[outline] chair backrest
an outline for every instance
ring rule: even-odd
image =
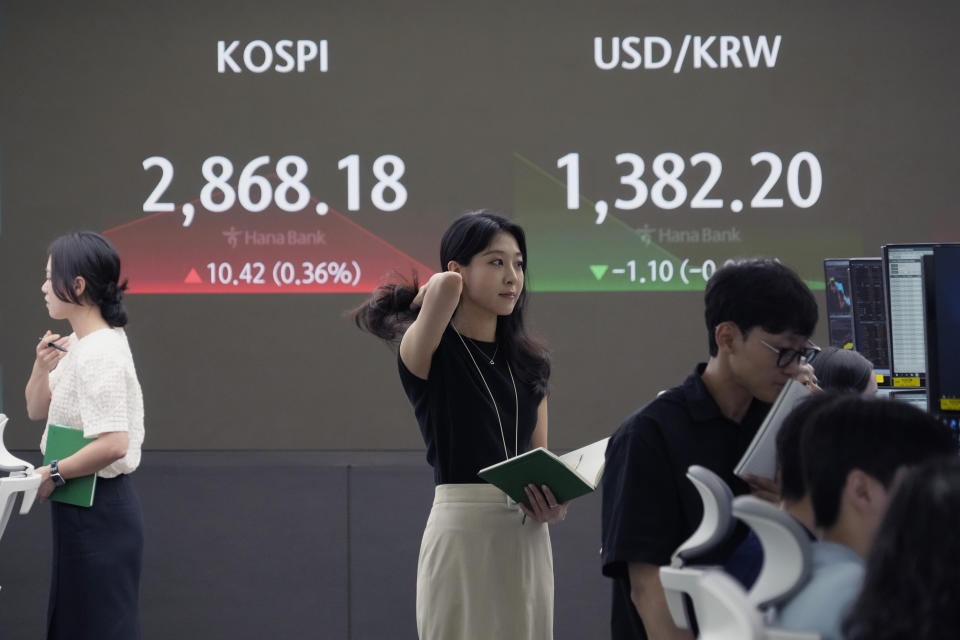
[[[732,515],[733,493],[721,478],[706,468],[693,464],[688,470],[687,476],[699,493],[703,507],[703,516],[699,525],[692,535],[675,550],[671,559],[671,566],[660,568],[660,580],[665,592],[668,607],[676,625],[682,628],[693,629],[698,628],[690,605],[691,593],[706,567],[689,566],[689,562],[715,548],[727,538],[736,523]]]
[[[703,640],[760,640],[765,637],[761,614],[750,601],[747,594],[739,583],[720,569],[705,570],[697,582],[695,590],[691,595],[696,610],[700,633],[699,637]]]
[[[662,566],[659,571],[661,583],[663,587],[669,611],[676,625],[683,629],[693,629],[696,621],[691,610],[692,594],[696,592],[698,581],[703,574],[705,570],[700,568],[686,567],[681,568],[668,566]]]
[[[764,626],[762,614],[754,605],[740,583],[718,568],[703,571],[690,592],[696,609],[699,626],[699,638],[703,640],[821,640],[819,633],[789,630],[773,627]]]
[[[740,496],[733,501],[733,514],[748,524],[760,540],[763,551],[763,564],[759,575],[748,595],[750,600],[757,608],[764,609],[776,606],[786,601],[802,588],[809,577],[812,549],[808,534],[795,518],[769,503],[752,496]]]
[[[15,457],[6,449],[3,438],[4,430],[9,418],[5,415],[0,413],[0,473],[9,473],[9,476],[0,475],[0,538],[4,531],[14,507],[18,493],[23,493],[20,510],[20,514],[27,514],[34,503],[41,478],[39,474],[35,473],[33,465]]]
[[[694,485],[700,495],[703,506],[703,516],[699,525],[692,535],[675,550],[672,557],[671,566],[682,567],[691,560],[714,549],[728,537],[735,526],[735,520],[732,515],[733,494],[728,485],[716,474],[702,466],[693,465],[688,468],[687,477]]]
[[[703,640],[821,640],[820,635],[814,632],[797,631],[765,626],[762,614],[739,583],[722,570],[713,568],[704,569],[661,567],[661,580],[665,584],[672,584],[689,598],[696,612],[699,638]],[[683,628],[690,628],[689,624]]]
[[[14,456],[8,451],[4,443],[4,434],[5,428],[8,422],[8,417],[4,414],[0,413],[0,472],[12,472],[32,470],[33,466],[29,463]]]

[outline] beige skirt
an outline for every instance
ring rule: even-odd
[[[553,561],[548,526],[524,517],[519,508],[507,506],[505,494],[489,484],[452,484],[436,486],[434,501],[422,540],[418,564],[416,612],[420,640],[490,640],[494,639],[553,640]]]

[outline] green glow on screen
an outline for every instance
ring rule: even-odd
[[[722,256],[715,245],[688,244],[682,257],[654,241],[656,229],[645,223],[642,227],[633,227],[624,218],[640,219],[638,213],[610,210],[602,224],[596,224],[595,202],[580,195],[580,210],[566,209],[566,184],[520,154],[514,154],[515,195],[514,210],[515,221],[525,228],[531,264],[530,290],[540,292],[648,291],[703,291],[706,283],[701,271],[708,260],[718,268],[728,256]],[[825,286],[823,279],[805,279],[806,284],[813,290],[823,290]],[[687,283],[682,279],[681,270],[686,274]]]

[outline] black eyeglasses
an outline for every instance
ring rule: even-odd
[[[785,368],[795,361],[800,361],[801,358],[805,358],[807,362],[811,362],[816,355],[821,351],[820,347],[808,340],[808,347],[799,350],[791,348],[778,348],[760,339],[762,344],[777,354],[777,366],[780,368]]]

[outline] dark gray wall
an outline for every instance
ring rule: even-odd
[[[134,478],[143,506],[146,540],[141,600],[144,640],[192,637],[239,640],[290,636],[339,640],[415,638],[415,578],[420,539],[432,498],[432,474],[420,452],[204,452],[148,452]],[[608,628],[609,582],[599,574],[599,493],[576,500],[563,524],[551,527],[555,564],[556,602],[555,625],[557,640],[602,637]],[[33,640],[43,636],[49,582],[51,539],[48,504],[37,504],[27,516],[13,515],[0,544],[0,636],[5,640]],[[20,451],[17,456],[33,460],[34,453]]]
[[[310,192],[343,214],[347,183],[337,161],[351,153],[363,156],[363,204],[350,221],[434,269],[442,230],[464,209],[497,208],[527,225],[531,288],[573,268],[590,279],[589,265],[645,266],[652,250],[634,230],[654,228],[652,244],[680,259],[775,255],[822,287],[822,258],[879,254],[881,243],[960,240],[960,219],[954,212],[960,159],[950,138],[960,106],[954,59],[960,2],[939,0],[857,3],[682,0],[424,2],[279,0],[129,2],[122,0],[0,1],[0,358],[5,386],[0,402],[12,421],[10,447],[33,449],[40,434],[28,428],[22,393],[43,330],[69,331],[47,317],[40,292],[49,241],[63,232],[85,228],[104,231],[149,219],[142,206],[158,182],[158,170],[143,171],[143,160],[156,155],[170,159],[176,176],[163,198],[179,206],[196,200],[206,184],[200,166],[210,156],[223,155],[234,164],[233,182],[252,158],[293,154],[310,161]],[[422,445],[390,351],[342,317],[364,297],[357,295],[130,295],[130,338],[147,404],[147,447],[167,450],[415,450]],[[571,449],[602,437],[657,390],[680,381],[707,347],[698,292],[603,291],[575,283],[534,294],[528,317],[553,350],[550,443]],[[725,34],[783,39],[775,67],[682,69],[601,70],[593,59],[594,37],[667,37],[677,55],[684,37],[711,38]],[[204,270],[228,250],[222,231],[306,224],[328,232],[337,216],[269,211],[198,212],[196,225],[184,229],[176,212],[158,234],[143,226],[151,251],[120,251],[126,265],[142,259]],[[329,73],[216,73],[217,42],[329,38]],[[673,211],[646,204],[595,225],[592,201],[631,197],[614,157],[624,151],[646,159],[645,185],[655,186],[654,158],[665,152],[685,157],[686,202]],[[389,215],[369,207],[372,159],[390,152],[405,158],[408,203]],[[823,197],[807,210],[792,205],[785,186],[791,157],[804,150],[817,155],[823,171]],[[689,207],[708,171],[688,164],[697,152],[715,153],[725,168],[710,197],[745,200],[745,211]],[[771,172],[749,158],[761,150],[779,154],[784,170],[770,196],[787,200],[783,209],[748,205]],[[581,153],[583,207],[575,214],[567,211],[558,157]],[[704,228],[741,230],[742,242],[661,241],[659,232]],[[272,261],[270,252],[252,246],[240,261]],[[349,248],[364,260],[372,245],[356,240]],[[212,237],[199,230],[213,215]]]

